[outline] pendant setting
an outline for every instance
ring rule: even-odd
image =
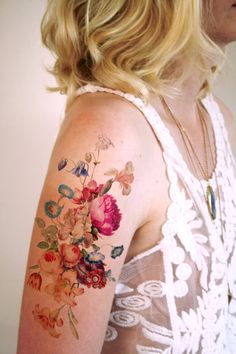
[[[216,218],[216,200],[214,192],[210,184],[209,183],[207,187],[206,198],[207,204],[209,213],[211,217],[212,220],[215,220]]]

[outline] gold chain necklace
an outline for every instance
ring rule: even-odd
[[[218,180],[217,173],[215,173],[215,177],[217,188],[218,197],[219,201],[219,209],[220,213],[221,227],[221,231],[222,237],[223,239],[224,231],[223,229],[222,208],[220,194],[220,192]],[[233,295],[230,288],[229,283],[228,286],[228,303],[230,303],[233,298]],[[209,133],[207,128],[205,119],[204,118],[203,123],[205,126],[205,128],[207,136],[208,141],[210,142]],[[211,148],[210,150],[211,156],[213,162],[214,160]],[[203,109],[205,109],[204,106]],[[202,105],[201,106],[202,108]]]
[[[215,195],[211,186],[209,182],[209,170],[207,150],[207,145],[206,140],[208,140],[210,155],[213,165],[214,163],[214,159],[210,143],[210,139],[206,121],[200,113],[199,106],[198,108],[199,116],[203,135],[204,147],[205,159],[206,169],[206,173],[195,151],[192,143],[185,128],[183,126],[177,119],[169,106],[166,102],[163,97],[160,97],[164,107],[168,110],[170,116],[171,116],[179,130],[180,133],[190,160],[196,173],[196,165],[192,156],[188,148],[186,141],[187,140],[191,148],[193,154],[196,159],[199,169],[202,175],[207,182],[206,202],[208,206],[208,210],[211,216],[212,220],[216,220],[216,214]],[[216,182],[219,201],[219,205],[221,225],[221,232],[223,237],[222,212],[222,208],[221,203],[219,186],[218,181],[217,175],[215,172],[215,178]],[[230,303],[233,297],[231,290],[228,284],[228,303]],[[204,108],[200,102],[200,107]]]
[[[212,161],[214,163],[213,155],[211,147],[207,125],[205,120],[200,113],[199,106],[198,108],[199,116],[203,135],[204,147],[205,160],[206,172],[203,165],[199,159],[189,136],[186,129],[184,127],[178,120],[169,106],[163,97],[160,97],[165,110],[169,113],[169,115],[175,123],[180,133],[187,152],[188,156],[195,171],[196,174],[197,168],[200,173],[205,181],[207,182],[207,186],[205,194],[205,199],[207,204],[208,210],[212,220],[216,220],[216,199],[215,194],[211,185],[210,182],[208,154],[207,153],[207,145],[206,140],[208,140],[209,149]]]

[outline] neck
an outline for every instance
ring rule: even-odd
[[[194,77],[189,80],[183,83],[179,90],[181,94],[179,96],[171,98],[165,98],[168,103],[172,108],[177,116],[181,117],[186,115],[186,112],[188,112],[188,116],[192,123],[196,122],[197,117],[196,112],[196,104],[198,95],[202,85],[202,81],[201,83],[200,80],[196,80]]]
[[[198,79],[193,76],[181,85],[178,89],[180,93],[179,95],[172,98],[166,97],[165,96],[165,100],[171,108],[175,115],[183,126],[188,127],[185,125],[190,125],[193,127],[196,123],[197,125],[199,120],[198,118],[197,109],[197,105],[196,105],[198,94],[201,88],[203,83]],[[151,102],[155,107],[159,106],[159,112],[163,114],[162,108],[159,102],[155,105],[156,97],[152,97]]]

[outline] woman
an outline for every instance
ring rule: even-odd
[[[50,0],[42,24],[43,42],[57,57],[52,71],[58,81],[58,89],[68,97],[65,117],[54,148],[36,216],[29,256],[22,308],[18,349],[18,354],[41,353],[126,354],[143,353],[233,353],[236,343],[235,299],[236,295],[236,252],[235,247],[236,225],[236,191],[235,162],[232,151],[235,134],[232,116],[226,107],[210,93],[212,80],[223,61],[225,45],[236,39],[236,2],[231,0],[162,0],[119,1],[115,0]]]

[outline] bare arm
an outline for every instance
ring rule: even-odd
[[[46,179],[39,203],[29,254],[22,306],[18,347],[18,354],[61,354],[68,353],[99,354],[102,347],[115,288],[115,282],[118,277],[133,235],[141,222],[143,211],[142,179],[136,177],[143,173],[143,162],[139,154],[133,121],[123,116],[124,112],[113,113],[104,107],[90,107],[81,111],[73,110],[65,120],[53,151]]]

